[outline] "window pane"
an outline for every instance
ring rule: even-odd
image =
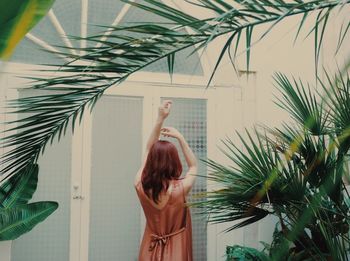
[[[184,136],[190,146],[197,157],[199,165],[198,174],[202,175],[206,175],[206,166],[199,159],[206,159],[207,155],[207,107],[206,100],[197,99],[171,98],[162,98],[165,99],[171,99],[173,102],[172,110],[164,125],[167,126],[172,126],[178,129]],[[199,214],[199,210],[191,207],[193,234],[193,252],[194,260],[199,261],[203,261],[207,259],[207,229],[205,217]],[[206,191],[206,179],[202,177],[198,177],[190,195],[188,199],[191,202],[197,201],[194,195]],[[184,170],[187,171],[186,162],[181,152],[180,154]],[[178,150],[181,151],[180,147],[176,143]],[[173,139],[169,141],[174,141]]]
[[[48,144],[43,155],[38,160],[39,168],[38,187],[31,202],[44,201],[55,201],[59,203],[59,207],[54,213],[28,233],[12,242],[11,257],[11,261],[69,261],[70,227],[70,214],[71,164],[71,144],[72,136],[70,130],[67,133],[59,142],[55,141],[52,145]],[[25,97],[38,95],[38,92],[25,90],[21,90],[18,97]],[[72,129],[68,127],[68,130]]]

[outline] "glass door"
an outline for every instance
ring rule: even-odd
[[[140,237],[143,233],[144,225],[144,218],[133,185],[134,177],[140,165],[142,149],[142,144],[147,139],[158,110],[158,104],[164,99],[170,99],[175,102],[171,114],[166,120],[165,125],[176,127],[183,133],[189,144],[199,159],[205,159],[207,155],[207,99],[187,98],[160,97],[145,95],[145,99],[136,97],[114,96],[103,97],[97,104],[92,116],[91,131],[91,173],[89,223],[88,261],[133,260],[137,260],[140,241]],[[194,260],[199,261],[207,261],[207,229],[205,217],[199,215],[199,210],[191,209],[192,216]],[[196,200],[194,195],[206,191],[206,178],[198,178],[189,200],[192,202]],[[206,166],[199,160],[199,174],[206,175]],[[153,122],[151,117],[147,114],[153,114]],[[150,97],[154,102],[149,102]],[[184,167],[185,162],[182,156]]]
[[[39,168],[38,186],[31,202],[44,201],[55,201],[59,203],[59,207],[54,213],[28,233],[13,241],[11,249],[11,261],[69,261],[70,247],[71,194],[71,163],[72,158],[71,147],[72,135],[68,130],[66,136],[62,137],[60,142],[54,141],[52,146],[48,145],[43,156],[38,160]],[[37,91],[23,89],[18,92],[19,97],[25,97],[39,95]],[[42,91],[40,94],[44,94]]]
[[[142,144],[142,135],[143,99],[138,97],[112,96],[104,96],[97,103],[92,115],[91,140],[91,155],[90,210],[88,255],[88,261],[133,260],[137,260],[140,240],[141,221],[140,214],[141,209],[133,186],[134,178],[141,162]]]
[[[60,202],[60,207],[54,214],[32,231],[12,243],[11,261],[92,261],[137,260],[140,240],[144,227],[144,217],[133,185],[134,177],[141,163],[142,146],[147,139],[157,112],[157,108],[162,99],[171,99],[175,102],[171,114],[167,119],[165,125],[176,127],[182,132],[199,159],[205,159],[207,155],[207,99],[162,97],[146,93],[137,97],[110,95],[103,96],[97,103],[91,115],[86,112],[86,119],[74,136],[74,141],[69,133],[58,143],[48,148],[40,160],[39,186],[33,200],[52,200]],[[192,216],[194,259],[200,261],[207,261],[207,230],[205,217],[198,215],[197,209],[191,209]],[[206,191],[206,179],[198,178],[189,201],[195,201],[195,194]],[[199,175],[206,175],[206,166],[200,160]],[[21,93],[22,97],[30,93]]]

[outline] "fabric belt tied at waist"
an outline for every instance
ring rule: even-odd
[[[155,234],[151,234],[151,243],[149,249],[149,251],[152,251],[159,246],[161,247],[166,245],[169,239],[170,238],[184,231],[185,229],[185,227],[182,228],[172,233],[165,235],[160,236]]]

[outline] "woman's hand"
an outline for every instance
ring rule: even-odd
[[[162,104],[159,108],[158,113],[158,117],[163,120],[169,115],[172,103],[172,101],[170,100],[164,100]]]
[[[165,137],[172,137],[177,139],[181,139],[183,137],[182,135],[176,128],[172,127],[165,127],[161,129],[161,134]]]

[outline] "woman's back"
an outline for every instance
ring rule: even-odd
[[[140,249],[139,261],[192,261],[192,234],[191,219],[189,210],[185,204],[185,196],[191,189],[195,181],[197,170],[197,161],[195,156],[184,137],[179,131],[172,127],[166,127],[162,128],[163,123],[169,114],[172,101],[166,99],[159,108],[157,119],[146,145],[146,149],[141,166],[135,177],[134,184],[147,220],[144,234]],[[169,141],[159,140],[160,133],[165,137],[170,137],[174,138],[178,141],[184,155],[188,168],[187,172],[183,180],[178,180],[182,173],[182,166],[176,146]],[[170,188],[167,195],[166,188]]]
[[[167,201],[161,204],[161,208],[152,201],[152,199],[148,198],[142,187],[141,181],[136,186],[137,193],[144,211],[146,219],[146,224],[144,236],[141,244],[139,258],[140,261],[153,261],[158,260],[175,261],[179,260],[184,261],[192,261],[192,238],[191,219],[189,210],[185,204],[185,195],[182,180],[174,180],[170,182],[169,197],[163,197]]]

